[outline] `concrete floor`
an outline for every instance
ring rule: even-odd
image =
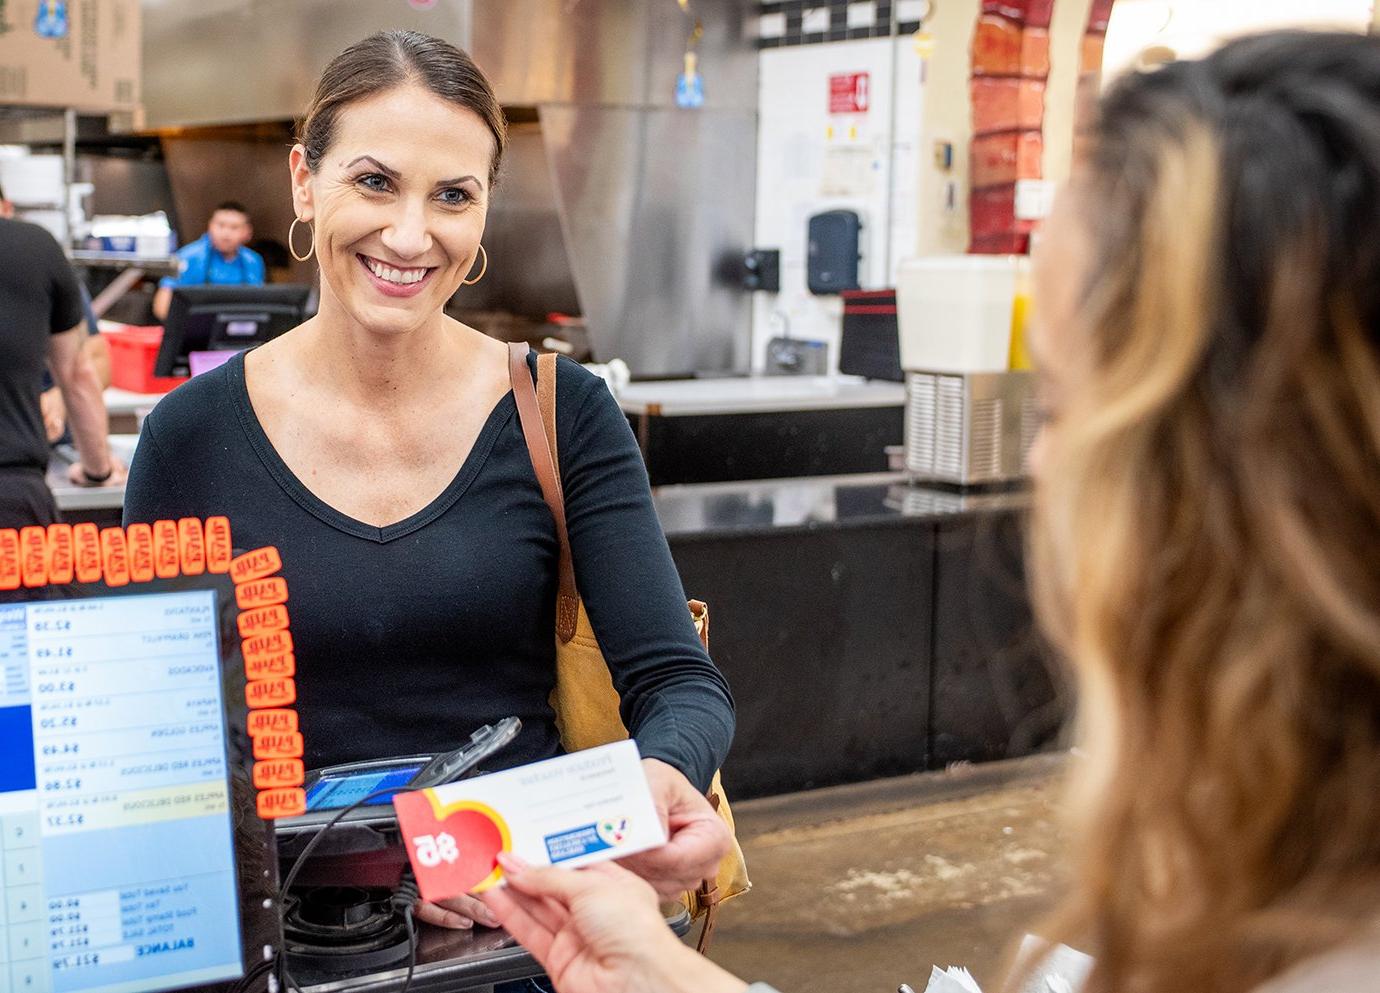
[[[785,993],[890,993],[904,981],[923,993],[932,966],[964,965],[988,991],[997,989],[1015,939],[1034,927],[1057,891],[1060,869],[1061,833],[1057,812],[1063,756],[1034,757],[746,802],[733,808],[755,889],[724,908],[711,953],[713,959],[749,981],[767,981]]]

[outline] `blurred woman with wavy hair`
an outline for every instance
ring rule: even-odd
[[[1039,452],[1033,566],[1039,618],[1076,669],[1085,752],[1075,792],[1077,876],[1059,931],[1097,955],[1090,992],[1246,991],[1331,946],[1356,942],[1368,956],[1352,987],[1304,980],[1302,989],[1380,989],[1380,39],[1287,32],[1239,41],[1208,58],[1128,78],[1104,97],[1089,146],[1038,260],[1045,312],[1039,330],[1052,418]]]
[[[1038,449],[1031,571],[1041,620],[1079,678],[1081,758],[1076,761],[1074,872],[1063,909],[1044,931],[1096,956],[1086,993],[1374,993],[1380,989],[1380,39],[1351,35],[1283,33],[1237,41],[1207,58],[1125,78],[1104,99],[1072,181],[1048,224],[1036,267],[1039,315],[1033,335],[1051,414]],[[485,894],[500,918],[546,965],[562,993],[647,990],[740,993],[746,984],[679,947],[658,920],[650,888],[612,867],[581,874],[513,866],[510,888]]]

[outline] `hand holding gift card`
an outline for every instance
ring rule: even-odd
[[[525,766],[395,797],[394,806],[422,898],[432,902],[487,890],[503,878],[496,859],[500,852],[511,852],[532,865],[559,865],[573,868],[601,861],[620,858],[665,844],[666,835],[655,808],[635,742],[624,741]]]

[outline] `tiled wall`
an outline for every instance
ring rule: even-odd
[[[1024,254],[1035,221],[1016,217],[1017,183],[1042,178],[1044,101],[1050,66],[1050,27],[1055,0],[983,0],[972,44],[972,78],[970,84],[973,136],[970,151],[970,252],[982,254]]]
[[[912,34],[919,30],[921,19],[929,6],[928,0],[774,0],[774,2],[762,2],[750,34],[756,36],[758,48],[775,48]]]

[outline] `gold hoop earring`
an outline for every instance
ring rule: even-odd
[[[295,218],[290,226],[288,234],[288,245],[289,251],[293,258],[300,262],[304,263],[310,260],[314,252],[314,230],[311,226],[310,222],[306,222],[311,237],[311,241],[307,254],[299,256],[296,252],[293,242],[293,237],[297,224],[302,223],[300,218]]]
[[[480,281],[486,273],[488,261],[487,253],[482,244],[479,244],[479,250],[482,255],[482,266],[479,275],[472,279],[462,279],[462,285],[473,285]]]

